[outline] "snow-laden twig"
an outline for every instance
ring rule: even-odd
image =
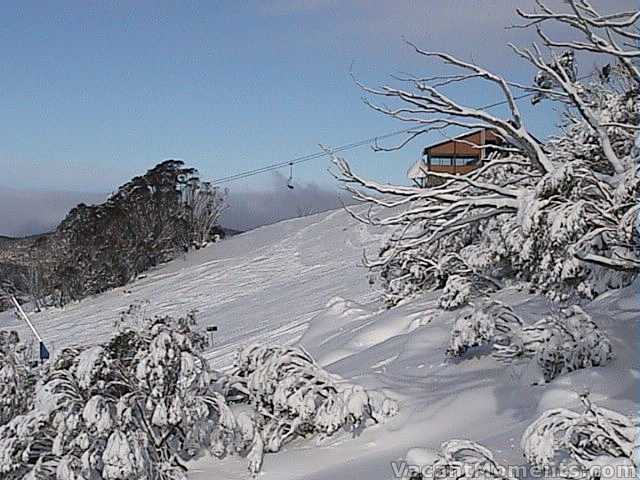
[[[448,66],[464,73],[448,75],[446,83],[441,82],[441,76],[408,79],[415,91],[410,91],[388,86],[377,89],[366,86],[356,81],[365,92],[375,96],[395,98],[401,101],[406,108],[393,109],[377,105],[369,100],[365,102],[374,109],[402,121],[415,123],[418,131],[412,134],[412,139],[422,134],[448,127],[461,127],[465,129],[488,128],[520,149],[531,162],[534,167],[543,173],[552,171],[554,167],[539,143],[525,128],[522,115],[507,80],[475,64],[461,60],[447,53],[424,50],[411,42],[407,42],[418,55],[431,59],[436,59]],[[510,118],[502,119],[484,110],[463,105],[444,93],[440,87],[452,82],[464,82],[476,79],[484,80],[497,87],[504,97],[510,113]]]

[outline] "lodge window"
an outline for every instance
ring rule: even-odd
[[[455,165],[458,166],[474,165],[479,161],[478,157],[430,157],[430,164],[433,166],[453,166],[455,160]]]
[[[431,165],[436,166],[452,166],[453,164],[453,157],[431,157]]]
[[[461,158],[457,158],[456,160],[456,164],[459,165],[465,165],[465,166],[469,165],[473,165],[477,163],[479,159],[478,157],[465,157]]]

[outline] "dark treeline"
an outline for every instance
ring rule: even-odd
[[[182,161],[167,160],[123,185],[104,203],[92,206],[81,204],[71,210],[53,233],[31,239],[0,244],[0,307],[8,307],[8,295],[16,295],[22,300],[33,300],[38,308],[44,305],[62,305],[108,289],[124,285],[146,270],[174,258],[180,253],[206,245],[219,232],[218,223],[224,204],[224,195],[220,190],[200,180],[195,169],[186,167]]]

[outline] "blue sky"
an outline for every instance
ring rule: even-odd
[[[426,48],[448,50],[466,59],[472,59],[522,82],[532,78],[531,69],[509,54],[505,42],[527,43],[532,37],[527,31],[502,29],[514,19],[514,7],[531,5],[528,0],[435,0],[413,1],[352,0],[176,1],[68,1],[58,2],[0,2],[0,54],[4,68],[0,81],[0,185],[20,189],[106,192],[165,158],[179,158],[198,168],[204,178],[220,177],[316,151],[318,144],[339,145],[404,127],[370,110],[361,101],[361,93],[349,76],[350,65],[361,80],[376,86],[397,72],[428,73],[431,66],[415,56],[402,42],[403,35]],[[344,154],[360,170],[387,181],[403,181],[406,169],[418,156],[423,144],[442,138],[434,135],[395,153],[379,154],[364,148]],[[533,109],[524,102],[531,129],[541,137],[552,131],[548,105]],[[328,185],[327,162],[322,159],[295,169],[296,178]],[[497,100],[496,92],[476,87],[452,92],[470,104],[479,105]],[[243,182],[238,189],[271,188],[274,179],[268,175]],[[606,8],[636,7],[636,0],[606,0]]]

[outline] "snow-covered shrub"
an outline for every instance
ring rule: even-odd
[[[255,414],[255,425],[264,442],[265,452],[277,452],[286,443],[298,437],[319,434],[330,436],[342,428],[351,429],[363,428],[367,422],[381,422],[397,413],[398,406],[395,401],[376,391],[367,391],[360,386],[339,382],[323,369],[301,348],[253,345],[240,351],[232,371],[227,380],[227,390],[240,402],[250,404]]]
[[[563,462],[571,462],[579,466],[583,473],[587,473],[591,469],[593,473],[597,473],[597,469],[606,465],[625,468],[628,473],[624,478],[637,478],[635,473],[640,465],[638,455],[639,441],[638,437],[639,427],[638,419],[634,420],[622,414],[594,405],[587,395],[582,395],[581,399],[585,407],[584,412],[579,413],[563,408],[548,410],[526,429],[521,440],[521,446],[525,456],[531,464],[542,468]]]
[[[361,387],[336,381],[300,349],[251,347],[241,351],[232,376],[224,376],[211,372],[202,355],[207,339],[194,330],[194,312],[182,318],[160,317],[142,320],[143,308],[135,305],[124,313],[118,323],[120,330],[108,343],[87,348],[66,348],[46,367],[36,389],[34,407],[0,427],[0,475],[4,480],[43,479],[70,480],[181,480],[186,478],[184,462],[206,448],[219,457],[234,453],[247,458],[250,472],[254,474],[260,471],[264,453],[278,451],[283,443],[296,437],[318,433],[330,435],[340,428],[362,428],[368,421],[379,422],[396,413],[398,404],[377,392],[367,392]]]
[[[221,395],[212,390],[211,374],[202,356],[203,338],[192,330],[194,318],[188,316],[177,320],[167,317],[148,320],[141,329],[124,329],[107,344],[81,349],[65,348],[49,366],[37,388],[38,406],[25,415],[17,417],[0,429],[0,470],[3,479],[42,478],[62,480],[89,479],[120,480],[173,480],[186,478],[182,461],[211,444],[211,439],[224,434],[235,440],[236,421]]]
[[[448,255],[436,256],[437,243],[421,249],[409,250],[399,255],[383,266],[379,274],[385,290],[385,301],[388,306],[393,306],[403,299],[421,291],[434,291],[444,287],[449,277],[454,275],[461,276],[468,272],[462,260],[454,255]],[[459,235],[456,240],[462,245],[464,239]],[[385,254],[383,249],[381,255]]]
[[[448,277],[441,295],[439,298],[438,303],[439,307],[445,310],[453,310],[467,304],[471,296],[472,285],[472,281],[468,278],[456,275]]]
[[[533,362],[540,372],[542,381],[549,382],[559,375],[579,369],[604,365],[613,358],[612,346],[608,338],[586,312],[577,306],[562,309],[556,314],[547,316],[532,325],[525,325],[509,306],[495,300],[489,300],[464,313],[456,319],[451,333],[447,355],[453,357],[461,357],[471,348],[486,345],[492,345],[492,356],[499,361],[507,363],[523,361]]]
[[[453,357],[463,356],[471,348],[491,344],[505,337],[516,327],[522,327],[522,322],[509,306],[501,302],[493,300],[487,300],[477,307],[473,306],[471,310],[459,316],[455,322],[451,334],[447,355]]]
[[[508,336],[508,341],[504,343],[500,342],[495,342],[493,356],[497,359],[508,363],[524,359],[529,359],[537,364],[540,369],[544,381],[549,382],[561,374],[579,369],[603,365],[609,362],[613,356],[611,343],[605,334],[584,310],[576,305],[566,309],[562,309],[558,314],[545,317],[534,324],[520,329],[514,329]]]
[[[37,375],[36,371],[30,364],[26,346],[20,342],[18,334],[14,332],[0,331],[0,426],[8,422],[15,417],[26,412],[31,408]]]
[[[504,228],[513,232],[498,249],[505,250],[518,277],[528,282],[534,291],[543,293],[553,300],[561,301],[576,296],[591,298],[611,288],[618,288],[629,283],[635,274],[632,270],[627,271],[602,264],[587,261],[593,254],[603,258],[632,257],[634,250],[630,246],[634,240],[628,232],[636,211],[638,188],[638,179],[631,170],[621,177],[614,187],[602,182],[596,173],[585,167],[584,162],[575,160],[561,166],[541,179],[535,190],[522,198],[522,204],[517,216],[505,219]]]
[[[402,473],[404,478],[411,480],[443,480],[447,479],[470,480],[509,480],[508,469],[504,466],[497,463],[491,451],[478,443],[468,440],[450,440],[442,443],[439,452],[418,448],[411,448],[406,455],[406,467]]]
[[[420,292],[444,289],[439,302],[441,308],[449,310],[458,308],[480,293],[486,293],[496,290],[497,283],[482,274],[484,266],[473,263],[477,256],[472,250],[474,246],[471,239],[476,238],[477,232],[467,231],[447,240],[455,244],[457,248],[438,243],[431,244],[423,248],[407,250],[384,265],[379,273],[384,289],[384,301],[389,306],[395,306],[402,300]]]

